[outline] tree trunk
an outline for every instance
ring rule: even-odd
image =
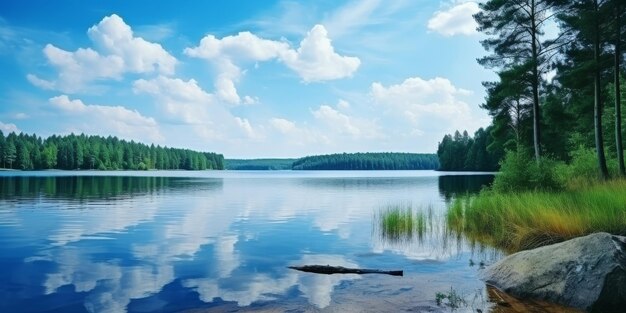
[[[600,69],[600,50],[599,17],[599,11],[598,0],[594,0],[594,31],[594,61],[595,65],[594,72],[594,113],[595,135],[595,142],[601,179],[605,180],[609,177],[604,150],[602,127],[602,111],[601,92]]]
[[[620,73],[621,47],[621,6],[616,13],[616,29],[614,65],[615,102],[615,125],[616,147],[619,170],[620,176],[626,176],[626,172],[624,162],[623,149],[622,132],[621,121],[622,123],[621,108]]]
[[[537,33],[537,29],[535,11],[536,8],[534,0],[531,3],[531,29],[532,33],[531,37],[532,41],[532,82],[533,104],[533,137],[535,157],[536,161],[539,162],[541,155],[540,130],[540,117],[539,94],[539,80],[540,80],[538,68]]]

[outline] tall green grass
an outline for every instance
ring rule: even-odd
[[[457,198],[448,210],[446,218],[449,229],[457,233],[463,234],[473,241],[498,247],[511,252],[533,248],[596,232],[607,232],[615,234],[626,235],[626,180],[616,180],[612,181],[592,183],[558,192],[528,191],[513,193],[499,193],[492,190],[485,190],[478,195]]]
[[[396,204],[389,205],[381,209],[375,219],[378,223],[378,228],[383,239],[390,242],[410,241],[415,237],[422,239],[427,229],[432,228],[432,223],[433,213],[430,207],[426,210],[419,208],[414,209],[411,204]]]

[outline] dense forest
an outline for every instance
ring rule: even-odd
[[[28,170],[57,169],[72,170],[81,169],[116,170],[141,170],[156,169],[173,170],[178,169],[191,170],[224,169],[224,159],[221,154],[197,152],[193,150],[169,148],[121,140],[115,137],[106,137],[81,135],[53,136],[43,139],[37,135],[19,134],[11,133],[6,136],[0,130],[0,168]]]
[[[480,5],[481,11],[474,17],[486,39],[480,42],[490,54],[478,60],[480,64],[495,71],[499,77],[499,81],[483,83],[488,93],[481,107],[487,110],[492,118],[492,123],[487,129],[478,131],[473,137],[459,134],[445,136],[439,145],[438,154],[441,159],[442,170],[491,170],[502,160],[506,151],[525,151],[538,162],[545,158],[569,163],[573,155],[583,150],[591,151],[595,154],[598,175],[604,179],[609,178],[609,169],[621,176],[625,174],[622,139],[624,135],[622,111],[624,107],[624,54],[626,3],[622,0],[534,0],[512,1],[490,0]],[[556,36],[545,36],[546,26],[557,24],[559,30]]]
[[[472,137],[465,130],[462,135],[458,130],[454,135],[445,135],[438,148],[437,153],[440,164],[440,170],[451,171],[497,171],[499,161],[502,157],[503,152],[502,149],[487,149],[493,142],[493,138],[490,134],[492,127],[485,129],[480,128]]]
[[[322,155],[314,156],[309,156],[296,160],[293,164],[292,169],[295,170],[431,170],[439,168],[439,162],[437,156],[433,154],[395,153],[352,153],[350,154],[345,153],[341,154]]]
[[[225,169],[230,170],[292,170],[293,162],[297,159],[225,159]]]

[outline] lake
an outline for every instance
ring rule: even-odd
[[[0,312],[172,312],[295,311],[376,312],[436,310],[436,294],[454,292],[463,296],[467,303],[463,310],[474,311],[491,307],[485,286],[478,277],[481,265],[491,263],[503,255],[497,250],[469,245],[464,238],[450,235],[445,229],[444,216],[447,204],[455,195],[476,192],[494,176],[469,174],[450,175],[432,171],[263,171],[248,172],[230,171],[69,172],[59,171],[24,172],[0,171]],[[378,220],[381,210],[394,205],[411,206],[429,211],[430,232],[419,237],[390,238],[381,234]],[[286,266],[316,264],[404,271],[404,277],[381,275],[320,275],[291,270]]]

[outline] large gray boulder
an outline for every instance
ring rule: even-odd
[[[606,233],[597,233],[556,244],[512,254],[484,270],[483,277],[486,283],[514,296],[522,298],[544,300],[592,312],[626,312],[626,237],[616,236]]]

